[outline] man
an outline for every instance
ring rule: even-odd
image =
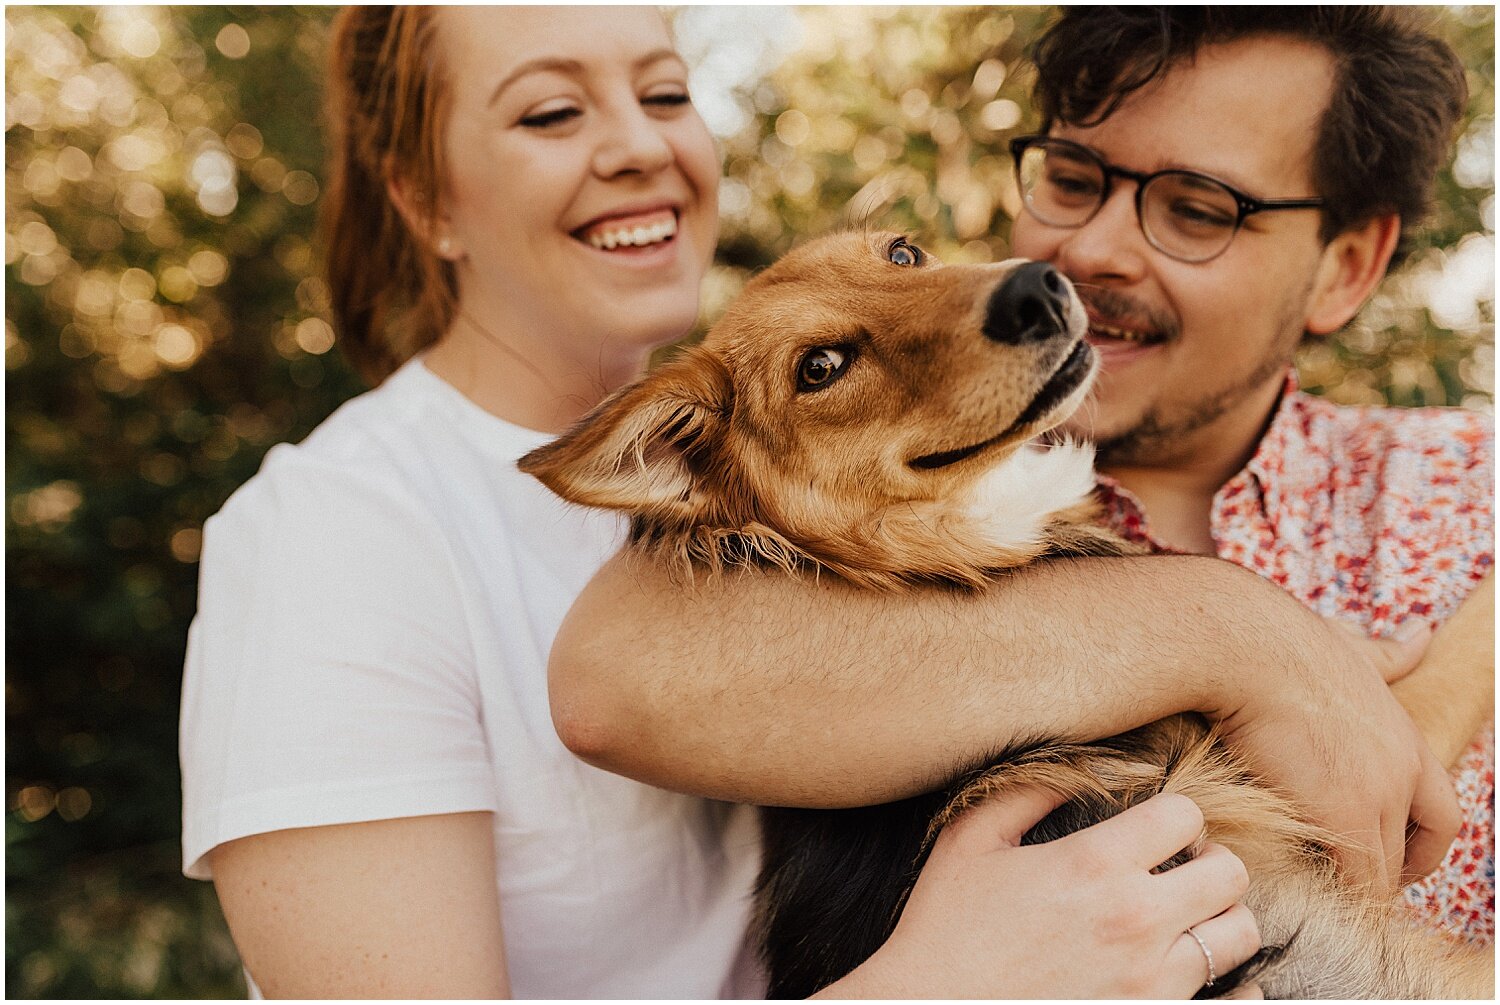
[[[1071,8],[1038,47],[1039,91],[1046,136],[1016,143],[1026,210],[1014,229],[1015,254],[1050,261],[1080,285],[1103,366],[1094,401],[1072,431],[1099,442],[1102,494],[1119,528],[1171,555],[1146,559],[1056,562],[1026,570],[981,596],[871,596],[835,582],[746,573],[680,592],[652,567],[623,555],[603,571],[572,611],[552,655],[553,714],[566,743],[589,761],[670,788],[753,802],[836,806],[887,800],[927,788],[1019,737],[1099,738],[1178,711],[1196,710],[1220,722],[1232,744],[1352,843],[1351,871],[1376,882],[1425,875],[1445,856],[1454,828],[1450,780],[1385,685],[1412,655],[1347,635],[1308,609],[1382,635],[1447,618],[1492,566],[1492,438],[1483,419],[1456,412],[1353,412],[1303,397],[1288,382],[1296,343],[1347,324],[1384,276],[1404,225],[1420,212],[1464,101],[1462,70],[1446,47],[1413,28],[1404,12],[1365,8]],[[1450,928],[1476,938],[1493,937],[1493,865],[1489,849],[1493,735],[1468,755],[1465,832],[1440,876],[1410,895]],[[1470,736],[1486,721],[1493,683],[1470,690],[1454,729]],[[1436,679],[1452,669],[1424,664],[1412,676]]]
[[[1039,99],[1050,139],[1017,143],[1029,210],[1015,223],[1014,252],[1054,262],[1078,284],[1090,309],[1092,340],[1104,360],[1103,385],[1081,434],[1094,439],[1114,524],[1159,549],[1222,556],[1263,574],[1321,613],[1348,618],[1384,635],[1402,618],[1452,609],[1491,564],[1492,532],[1487,483],[1494,466],[1488,423],[1477,414],[1339,410],[1288,387],[1289,360],[1300,340],[1333,332],[1357,311],[1384,275],[1405,221],[1421,215],[1464,97],[1461,71],[1450,54],[1387,10],[1177,10],[1164,63],[1193,53],[1191,69],[1158,74],[1131,91],[1119,82],[1154,65],[1130,62],[1163,35],[1155,11],[1076,12],[1056,27],[1040,50]],[[1419,897],[1457,929],[1493,938],[1493,886],[1461,878],[1482,861],[1492,808],[1474,797],[1473,779],[1493,764],[1493,739],[1468,765],[1471,826],[1449,860],[1449,884],[1424,883]],[[1155,178],[1115,174],[1111,166],[1148,173],[1188,166],[1228,185],[1170,171]],[[1057,186],[1080,179],[1100,182],[1081,202]],[[1229,187],[1241,181],[1263,204],[1255,208]],[[1477,499],[1438,486],[1450,475]]]

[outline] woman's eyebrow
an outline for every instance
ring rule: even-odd
[[[561,57],[539,57],[522,63],[505,76],[494,89],[487,104],[492,106],[503,91],[517,80],[532,73],[551,71],[576,76],[583,72],[585,66],[578,60]],[[660,48],[644,55],[632,62],[632,70],[637,72],[655,63],[668,59],[681,62],[681,57],[676,51],[669,48]]]
[[[504,90],[520,78],[534,73],[551,71],[571,75],[578,75],[582,70],[582,64],[576,60],[556,57],[541,57],[524,62],[515,68],[500,81],[492,93],[487,105],[493,105]]]
[[[679,53],[671,48],[661,48],[652,51],[635,60],[632,66],[633,70],[638,71],[660,61],[671,60],[680,63],[684,63]]]

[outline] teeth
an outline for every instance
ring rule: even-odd
[[[596,231],[587,236],[588,242],[596,248],[603,250],[612,250],[617,247],[626,246],[642,247],[661,242],[676,235],[677,227],[675,218],[668,218],[660,222],[647,226]]]
[[[1118,328],[1100,324],[1092,324],[1089,329],[1095,334],[1113,339],[1135,343],[1142,343],[1150,341],[1150,335],[1145,332]]]

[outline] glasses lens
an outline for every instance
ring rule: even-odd
[[[1218,255],[1228,246],[1235,234],[1240,217],[1237,200],[1229,190],[1213,179],[1189,173],[1167,173],[1152,179],[1141,196],[1141,224],[1149,240],[1164,253],[1188,262],[1205,261]]]
[[[1088,221],[1100,205],[1106,178],[1100,164],[1084,152],[1063,144],[1039,143],[1025,148],[1018,166],[1019,183],[1023,200],[1032,214],[1044,223],[1057,226],[1080,226]]]

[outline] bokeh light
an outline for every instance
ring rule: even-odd
[[[175,731],[183,642],[193,610],[203,524],[278,441],[299,439],[360,387],[339,353],[313,232],[324,189],[320,81],[332,9],[311,7],[11,7],[6,9],[5,363],[7,386],[7,991],[14,997],[189,997],[244,994],[239,969],[210,888],[179,877]],[[721,252],[704,285],[704,321],[712,320],[750,275],[804,236],[866,222],[910,231],[946,261],[1005,258],[1010,224],[1020,209],[1005,140],[1035,126],[1025,49],[1051,15],[1040,7],[701,7],[675,10],[672,27],[691,69],[695,100],[724,154]],[[1340,401],[1492,408],[1494,373],[1494,8],[1446,6],[1428,13],[1465,59],[1473,98],[1451,167],[1439,178],[1437,209],[1410,256],[1350,329],[1305,348],[1298,362],[1304,386]]]

